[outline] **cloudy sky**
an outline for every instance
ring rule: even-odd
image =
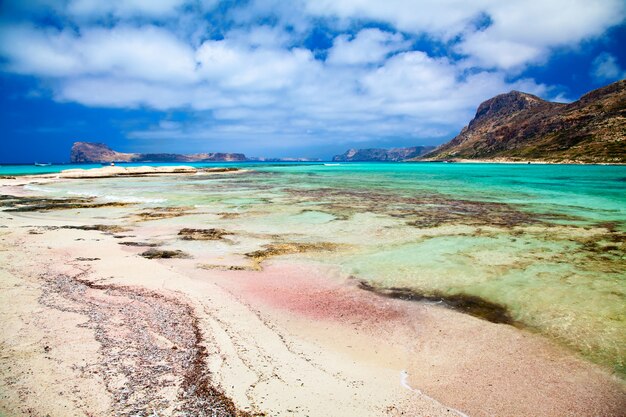
[[[122,151],[152,152],[157,151],[178,152],[218,151],[243,152],[250,156],[305,156],[326,158],[352,147],[384,147],[438,144],[450,139],[471,119],[479,102],[515,88],[550,100],[571,101],[590,90],[626,77],[626,2],[620,0],[198,0],[3,0],[0,4],[0,162],[65,161],[73,140],[102,141]]]

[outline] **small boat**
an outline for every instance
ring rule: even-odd
[[[40,167],[45,167],[50,166],[53,164],[51,163],[41,163],[35,162],[34,165]]]

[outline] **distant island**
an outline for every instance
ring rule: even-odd
[[[456,137],[424,156],[413,158],[412,161],[459,160],[528,161],[567,163],[626,163],[626,80],[622,80],[583,95],[579,100],[568,104],[549,102],[530,94],[514,91],[494,97],[482,103],[478,108],[475,116],[470,122]]]
[[[332,160],[336,162],[354,162],[358,161],[362,162],[369,161],[385,161],[392,162],[401,161],[421,156],[435,149],[435,146],[414,146],[416,147],[383,149],[381,148],[355,149],[350,149],[343,154],[334,156]]]
[[[246,155],[239,153],[207,153],[185,154],[161,153],[122,153],[113,150],[103,143],[83,142],[75,142],[72,147],[70,154],[70,163],[98,163],[121,162],[198,162],[247,161]]]
[[[202,153],[186,154],[164,153],[127,153],[117,152],[104,143],[86,142],[75,142],[71,148],[70,157],[70,163],[100,163],[123,162],[242,162],[246,161],[259,162],[304,162],[319,161],[319,159],[305,158],[283,158],[247,157],[241,153]]]

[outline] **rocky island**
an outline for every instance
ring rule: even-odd
[[[344,162],[357,161],[361,162],[374,161],[381,161],[393,162],[402,161],[407,159],[419,157],[435,149],[435,146],[417,146],[413,147],[384,149],[380,148],[356,149],[351,149],[340,155],[335,155],[332,160],[335,162]]]
[[[626,163],[626,80],[622,80],[583,95],[580,99],[568,104],[545,101],[535,95],[514,91],[494,97],[482,103],[478,108],[475,116],[470,122],[456,137],[424,156],[414,158],[415,161],[450,160],[485,160],[506,162],[527,161],[566,163]]]
[[[247,161],[246,155],[239,153],[207,153],[185,154],[161,153],[123,153],[112,150],[110,147],[103,143],[83,142],[75,142],[72,147],[70,154],[70,163],[98,163],[121,162],[223,162],[232,162]]]

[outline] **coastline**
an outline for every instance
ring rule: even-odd
[[[19,178],[24,179],[34,178],[53,179],[79,179],[102,178],[127,177],[165,175],[182,174],[209,174],[230,173],[242,170],[234,167],[216,167],[198,168],[186,165],[144,166],[116,166],[112,165],[99,168],[92,168],[86,169],[82,168],[66,169],[56,173],[27,174],[21,175],[11,175],[2,177],[2,179],[15,179]]]
[[[106,415],[110,410],[166,413],[215,400],[231,414],[255,413],[270,415],[495,415],[555,415],[572,414],[619,415],[626,403],[624,382],[543,337],[508,325],[491,323],[437,305],[381,297],[342,279],[337,271],[287,256],[263,260],[263,269],[205,269],[197,266],[231,256],[227,251],[209,255],[209,259],[190,258],[150,259],[140,256],[152,244],[167,245],[178,241],[182,225],[173,217],[137,222],[138,207],[130,205],[35,212],[1,212],[0,271],[4,291],[0,382],[3,393],[0,409],[11,416],[33,410],[35,414],[66,415]],[[137,382],[122,371],[135,369],[118,346],[106,344],[114,335],[137,349],[131,352],[152,368],[163,386],[157,391],[139,395],[151,399],[145,405],[123,390]],[[175,367],[171,350],[189,354],[203,391],[214,395],[184,399],[186,373]],[[153,304],[171,313],[161,325],[163,318],[142,308],[119,312],[118,307],[131,303]],[[1,194],[29,195],[15,186],[40,177],[0,181]],[[200,338],[185,348],[178,333]],[[191,212],[184,227],[203,227]],[[146,334],[146,339],[132,339],[135,333]],[[46,410],[53,402],[59,409]]]
[[[611,166],[624,166],[626,163],[616,162],[589,162],[570,160],[572,161],[534,160],[536,159],[526,160],[521,160],[505,158],[479,159],[467,159],[451,158],[443,160],[439,159],[435,160],[433,159],[429,160],[425,159],[421,160],[417,160],[403,161],[414,163],[419,162],[442,163],[456,163],[479,164],[491,164],[536,165],[588,165]]]

